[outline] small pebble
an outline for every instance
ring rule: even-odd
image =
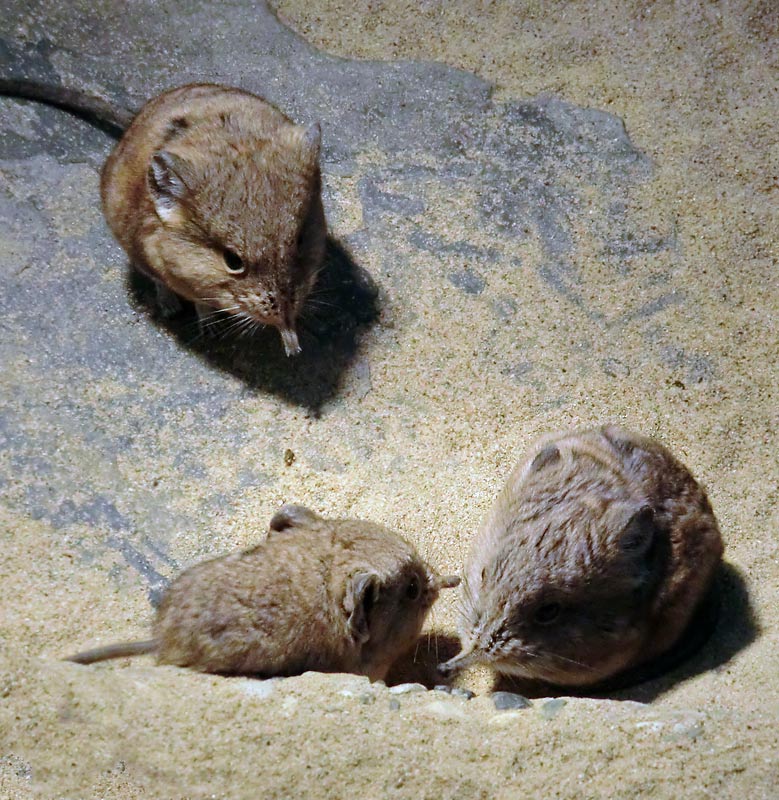
[[[540,711],[541,715],[544,719],[550,720],[554,718],[567,703],[566,699],[560,698],[557,698],[546,701],[542,706]]]
[[[529,708],[532,704],[528,699],[518,694],[509,692],[500,691],[492,693],[492,697],[494,705],[497,710],[522,709]]]
[[[437,685],[432,689],[435,691],[450,694],[453,692],[452,687],[445,685]]]
[[[463,688],[457,687],[451,688],[451,694],[454,696],[460,697],[466,700],[469,700],[476,696],[473,691]]]
[[[389,711],[398,711],[400,708],[400,703],[398,699],[393,697],[389,699]]]
[[[361,703],[367,705],[372,704],[376,702],[376,698],[375,694],[369,693],[365,693],[360,695],[359,699]]]
[[[427,690],[425,686],[419,683],[406,683],[393,686],[388,689],[389,693],[393,695],[397,695],[422,692],[426,692]]]

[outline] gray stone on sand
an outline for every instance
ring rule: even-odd
[[[562,709],[568,702],[563,698],[554,698],[544,702],[541,706],[540,711],[541,716],[548,720],[553,719]]]
[[[389,693],[393,695],[411,694],[414,693],[426,692],[427,690],[425,686],[419,683],[404,683],[402,684],[398,684],[389,688]]]
[[[515,693],[503,691],[498,691],[491,694],[494,706],[498,710],[516,710],[530,708],[532,704],[530,700],[521,695]]]
[[[475,697],[475,693],[468,689],[460,687],[452,687],[451,692],[452,696],[459,697],[466,700],[469,700]]]

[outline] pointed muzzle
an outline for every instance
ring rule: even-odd
[[[449,660],[438,665],[437,669],[440,674],[447,676],[467,667],[482,661],[482,654],[480,650],[476,649],[473,644]]]
[[[296,355],[300,353],[301,349],[296,331],[290,327],[279,328],[285,353],[288,357]]]

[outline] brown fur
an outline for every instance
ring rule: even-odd
[[[319,155],[321,135],[317,124],[307,129],[293,124],[283,113],[259,97],[239,89],[210,84],[191,84],[170,90],[149,101],[137,115],[98,96],[36,81],[0,79],[0,94],[35,100],[66,109],[122,137],[102,171],[101,190],[104,212],[111,229],[137,269],[156,281],[160,309],[166,316],[179,310],[179,296],[195,304],[204,333],[220,315],[234,315],[233,326],[238,331],[262,325],[278,327],[288,356],[300,352],[295,322],[316,280],[324,256],[326,226],[321,197]]]
[[[666,448],[654,441],[608,425],[600,429],[550,436],[539,441],[512,474],[475,538],[466,565],[463,593],[463,651],[440,668],[447,672],[472,663],[486,663],[499,672],[566,686],[592,685],[663,655],[680,640],[711,584],[723,551],[720,533],[705,493],[688,471]]]
[[[173,293],[195,303],[202,317],[208,307],[239,316],[251,324],[272,324],[280,330],[288,355],[299,351],[294,323],[314,283],[323,258],[326,228],[321,199],[318,126],[302,129],[263,99],[239,89],[207,84],[191,84],[164,93],[144,105],[105,164],[100,184],[104,211],[112,231],[137,267]]]
[[[271,520],[268,538],[252,549],[204,562],[185,571],[169,587],[156,614],[153,640],[101,648],[74,656],[68,660],[85,663],[144,652],[156,652],[158,662],[214,673],[270,676],[298,674],[308,670],[353,672],[382,680],[392,663],[416,641],[427,613],[442,588],[457,585],[459,578],[438,576],[400,536],[381,526],[358,520],[326,520],[300,506],[284,506]]]

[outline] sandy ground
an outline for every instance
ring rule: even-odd
[[[243,391],[242,378],[201,362],[143,315],[128,311],[124,331],[140,331],[151,355],[133,374],[102,374],[82,390],[83,365],[68,366],[60,382],[33,369],[38,345],[15,359],[2,387],[12,411],[4,470],[0,708],[0,797],[430,797],[775,797],[779,791],[778,603],[777,316],[779,13],[774,3],[688,3],[334,2],[289,0],[275,5],[280,19],[315,47],[345,59],[435,61],[475,74],[494,86],[488,101],[498,105],[550,96],[623,119],[633,148],[652,165],[616,201],[596,172],[569,186],[581,210],[569,216],[566,291],[554,291],[542,268],[550,251],[539,235],[505,236],[478,216],[479,192],[420,174],[448,168],[445,158],[388,149],[367,139],[346,161],[324,159],[330,224],[381,287],[382,317],[364,335],[333,396],[314,412],[277,392]],[[488,694],[492,679],[477,670],[458,680],[479,693],[469,701],[430,691],[396,695],[352,676],[310,675],[268,683],[201,676],[136,660],[85,669],[57,659],[75,648],[146,635],[152,572],[170,576],[178,566],[255,541],[278,503],[297,500],[330,515],[368,517],[402,531],[442,571],[459,569],[471,535],[514,462],[536,434],[610,420],[658,437],[674,449],[707,488],[725,537],[728,568],[722,621],[712,641],[687,665],[669,677],[610,699],[568,698],[563,705],[538,697],[527,711],[497,712]],[[99,229],[96,149],[83,158],[40,154],[3,163],[5,197],[36,211],[61,238]],[[14,8],[13,36],[28,39],[51,23],[64,52],[55,63],[70,75],[78,25],[39,8],[28,16]],[[125,313],[120,254],[104,233],[90,266],[117,302],[97,320]],[[424,224],[440,238],[427,251],[407,245],[416,190],[424,202]],[[167,406],[168,384],[152,367],[164,358],[170,377],[222,402],[218,415],[195,393]],[[437,606],[431,622],[441,648],[451,650],[456,622],[452,595]],[[615,213],[623,228],[669,245],[603,249]],[[28,217],[4,242],[3,262],[16,265],[23,249],[36,247]],[[436,645],[434,636],[395,677],[427,680]],[[37,513],[29,493],[52,485],[58,513]],[[8,129],[29,137],[33,118],[3,106]],[[89,416],[89,436],[59,431],[56,419]],[[112,511],[94,511],[91,495],[110,497],[123,521],[112,535]],[[40,202],[18,177],[29,173],[45,184]],[[368,211],[383,204],[389,216],[371,230]],[[361,181],[367,174],[379,188],[370,207]],[[77,271],[77,258],[62,246],[63,271]],[[45,475],[83,475],[89,489]],[[97,36],[95,47],[110,57],[112,40]],[[35,459],[16,441],[26,436],[35,441]],[[99,453],[122,437],[109,462]],[[57,178],[44,178],[55,159],[62,166]],[[98,32],[112,9],[95,11]],[[297,454],[291,468],[282,461],[286,448]],[[392,243],[385,250],[365,230]],[[236,83],[245,73],[224,68]]]

